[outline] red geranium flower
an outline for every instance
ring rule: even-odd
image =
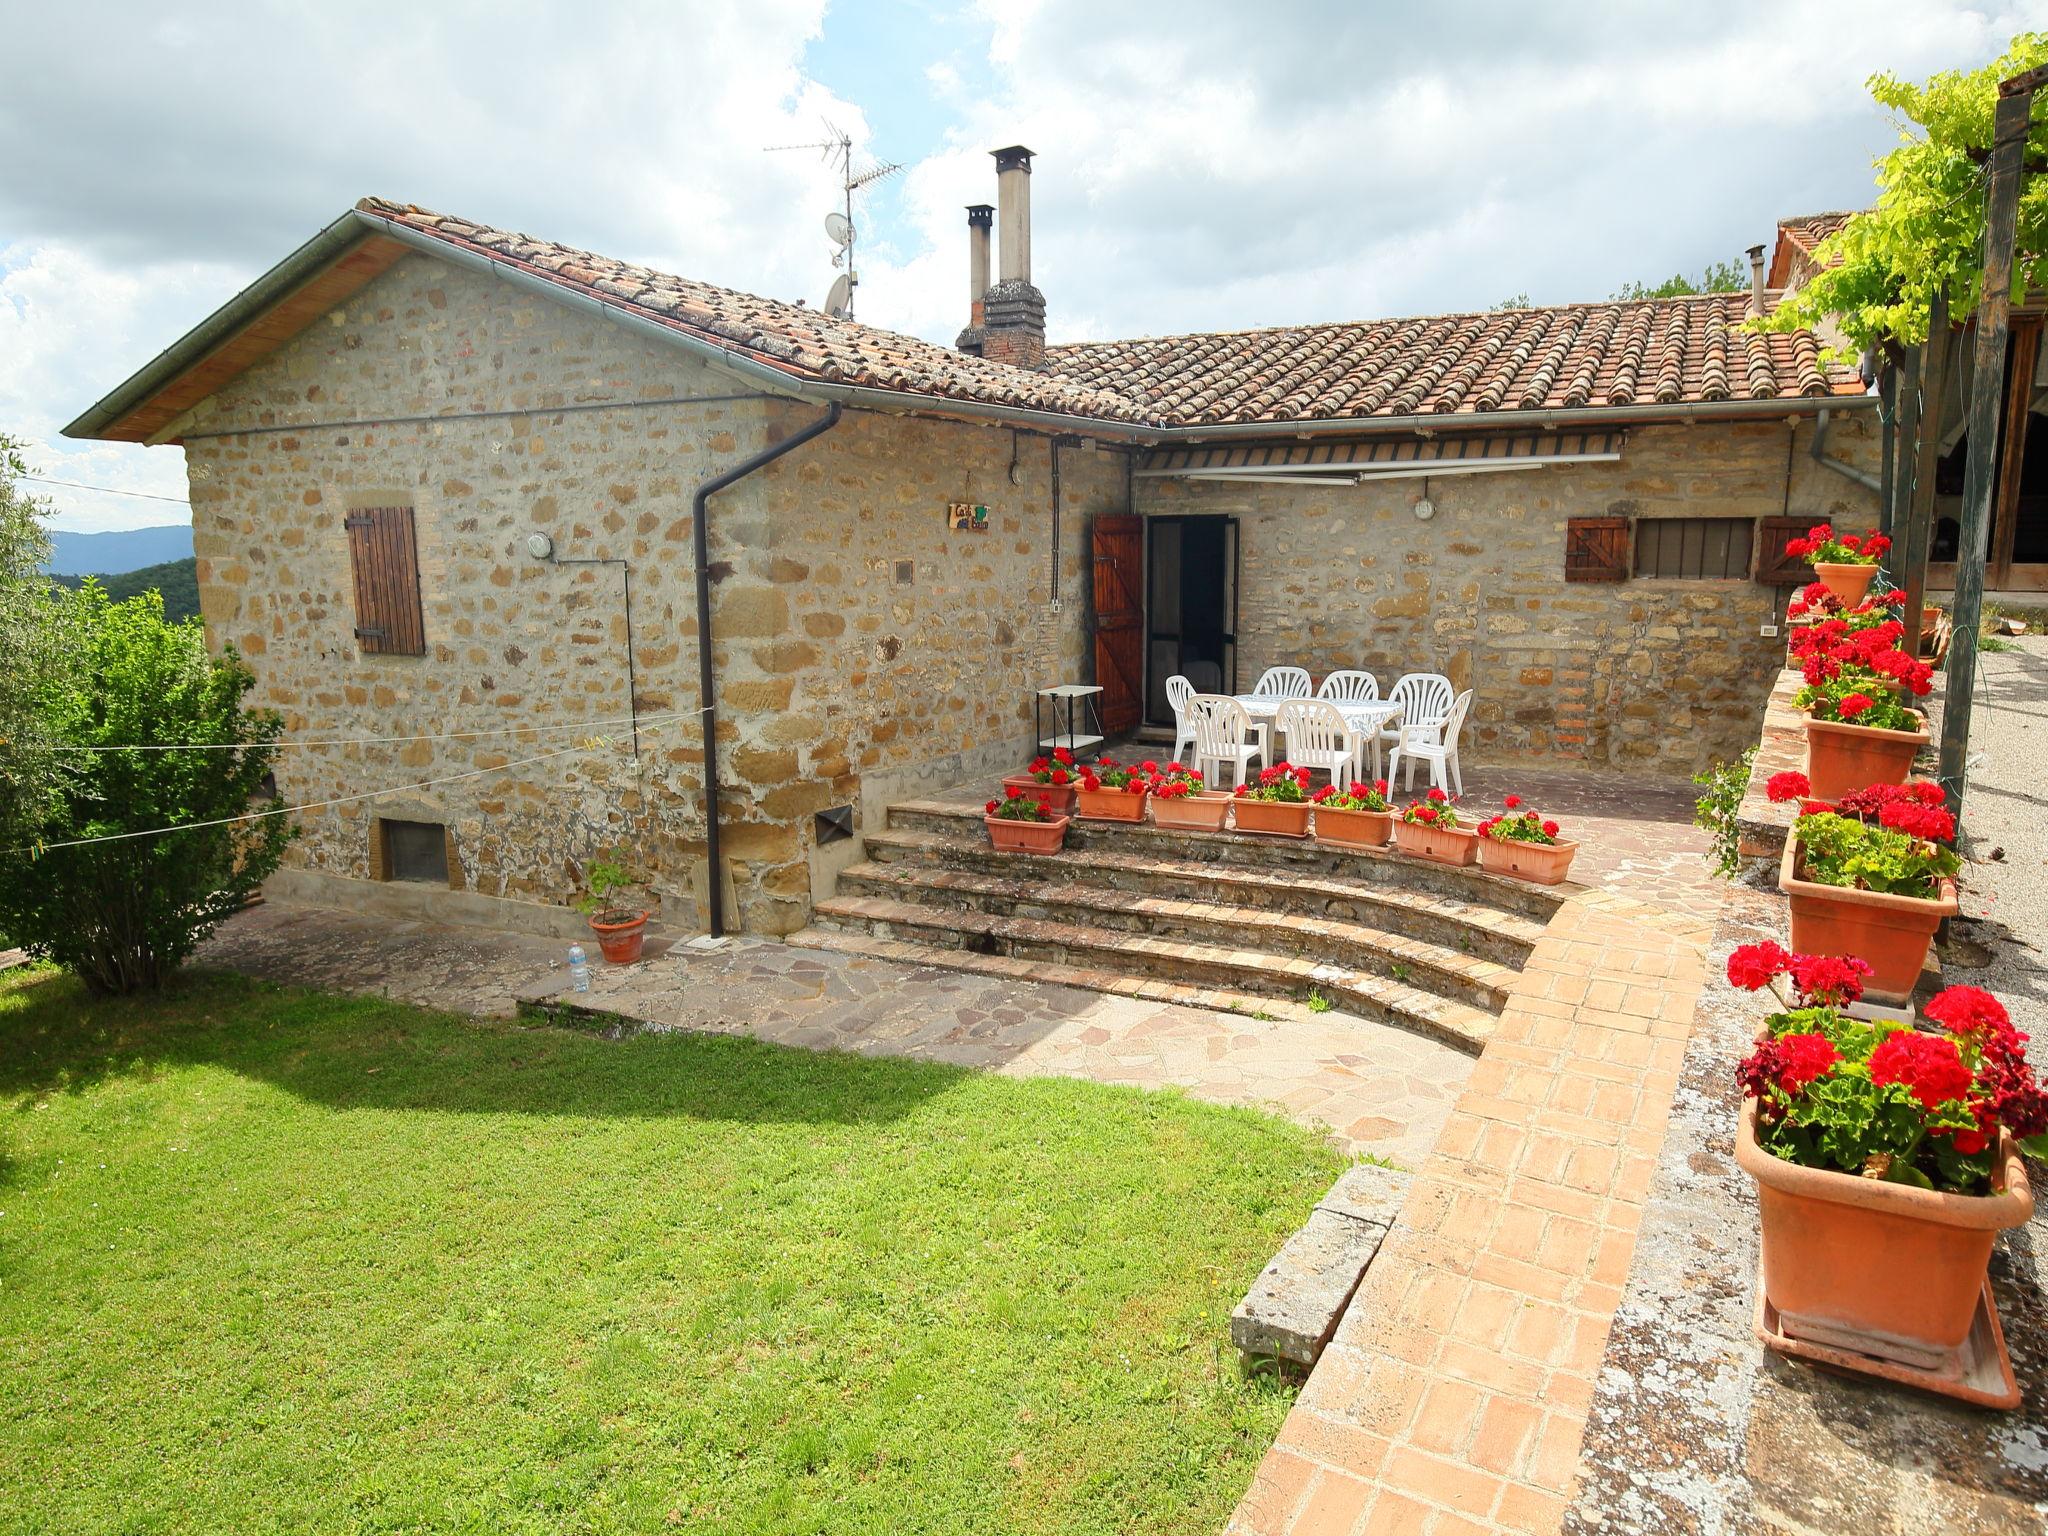
[[[1843,1006],[1861,997],[1865,978],[1871,973],[1871,967],[1859,958],[1800,954],[1791,957],[1791,972],[1795,988],[1809,1006]]]
[[[1843,720],[1852,720],[1864,713],[1872,707],[1873,701],[1867,696],[1861,693],[1851,693],[1844,696],[1839,702],[1837,709],[1838,713]]]
[[[1966,1035],[1989,1034],[2010,1026],[2009,1014],[2002,1003],[1987,991],[1970,985],[1954,985],[1944,989],[1929,1001],[1923,1010],[1926,1016],[1954,1033]]]
[[[1542,830],[1548,837],[1557,838],[1559,831],[1559,823],[1554,820],[1545,820],[1542,824]]]
[[[1783,1036],[1777,1041],[1781,1059],[1778,1081],[1789,1091],[1797,1092],[1830,1070],[1840,1059],[1840,1053],[1824,1034],[1816,1033],[1797,1033]]]
[[[1738,947],[1730,954],[1727,964],[1727,977],[1731,985],[1743,990],[1755,991],[1767,986],[1792,966],[1792,955],[1774,941],[1763,941]]]
[[[999,809],[1000,801],[992,798],[986,802],[985,809],[986,813],[992,815]]]
[[[1426,798],[1432,802],[1440,804],[1446,802],[1448,798],[1445,792],[1440,788],[1433,786],[1428,789]]]
[[[1868,1066],[1872,1081],[1881,1085],[1895,1083],[1905,1086],[1923,1107],[1931,1109],[1965,1096],[1974,1082],[1973,1074],[1962,1060],[1954,1042],[1946,1037],[1927,1035],[1907,1028],[1891,1032],[1870,1056]]]
[[[1055,785],[1064,785],[1069,782],[1071,776],[1065,767],[1055,767],[1050,770],[1050,782]]]
[[[1416,808],[1413,813],[1415,820],[1426,824],[1435,822],[1438,818],[1438,811],[1433,805],[1424,805]]]
[[[1766,787],[1769,800],[1775,804],[1808,795],[1811,791],[1810,781],[1805,773],[1794,770],[1775,773],[1767,780]]]
[[[1520,795],[1510,794],[1504,798],[1504,804],[1507,809],[1516,809],[1522,804]]]

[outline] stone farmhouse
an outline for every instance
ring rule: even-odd
[[[246,657],[292,736],[349,744],[287,751],[276,778],[289,803],[313,804],[282,880],[306,897],[370,906],[383,897],[552,932],[592,856],[622,844],[679,917],[774,934],[798,928],[890,800],[1016,766],[1034,750],[1034,689],[1096,681],[1111,736],[1169,722],[1165,677],[1228,691],[1272,664],[1440,671],[1477,690],[1468,751],[1646,773],[1685,772],[1746,746],[1783,643],[1774,629],[1803,568],[1783,558],[1783,540],[1816,519],[1875,520],[1876,399],[1807,334],[1753,336],[1739,326],[1771,298],[1758,256],[1753,292],[1052,346],[1030,264],[1030,151],[998,151],[998,205],[969,208],[970,320],[955,349],[378,198],[351,208],[70,425],[70,436],[184,446],[208,634]]]

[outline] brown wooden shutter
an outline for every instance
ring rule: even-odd
[[[1778,586],[1802,586],[1815,579],[1811,563],[1805,559],[1788,556],[1785,550],[1786,542],[1805,534],[1814,521],[1810,518],[1778,516],[1760,519],[1758,524],[1755,580],[1764,584]]]
[[[1618,582],[1628,579],[1630,572],[1630,519],[1623,517],[1572,517],[1567,520],[1565,563],[1566,582]]]
[[[355,633],[364,654],[424,655],[425,648],[412,506],[391,506],[354,509],[345,516],[354,580],[356,622]]]

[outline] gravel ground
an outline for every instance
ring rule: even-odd
[[[2043,968],[2043,951],[2048,948],[2048,636],[2029,635],[2010,642],[2011,651],[1980,655],[1976,707],[1972,724],[1972,762],[1963,816],[1964,849],[1968,862],[1961,900],[1963,916],[1943,954],[1947,979],[1985,986],[2005,1000],[2018,1026],[2034,1037],[2032,1053],[2038,1066],[2048,1067],[2048,975]]]

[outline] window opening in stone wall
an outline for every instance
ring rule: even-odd
[[[1659,518],[1638,520],[1635,571],[1636,578],[1696,580],[1741,580],[1749,577],[1755,521],[1743,518]]]
[[[384,844],[386,878],[395,881],[411,881],[447,885],[449,873],[446,830],[441,824],[383,819],[378,822]]]

